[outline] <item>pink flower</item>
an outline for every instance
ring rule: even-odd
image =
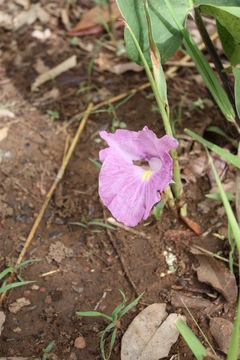
[[[169,152],[172,148],[176,148],[178,144],[173,137],[166,135],[159,139],[151,129],[150,131],[146,125],[142,130],[137,132],[125,130],[117,130],[114,134],[103,131],[99,132],[101,137],[110,146],[100,151],[99,156],[102,166],[99,178],[99,194],[103,203],[117,220],[123,223],[127,226],[135,226],[143,219],[147,219],[154,204],[160,201],[161,197],[159,192],[162,192],[169,184],[172,178],[172,174],[173,162]]]

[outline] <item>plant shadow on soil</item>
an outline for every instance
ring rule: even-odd
[[[60,359],[100,359],[98,331],[104,328],[104,321],[97,319],[80,319],[75,315],[77,310],[93,310],[98,304],[98,310],[110,313],[120,300],[119,288],[123,291],[129,300],[133,300],[136,295],[125,274],[106,231],[97,233],[88,228],[68,224],[73,221],[104,219],[103,210],[97,192],[98,169],[89,161],[89,157],[98,158],[98,151],[104,147],[103,142],[99,143],[97,133],[102,128],[111,130],[112,114],[102,113],[91,116],[63,179],[47,209],[27,254],[27,258],[42,258],[40,262],[27,267],[22,274],[26,280],[36,280],[36,285],[16,289],[10,293],[3,307],[7,320],[0,341],[0,356],[23,356],[27,357],[42,356],[42,350],[55,339],[53,351]],[[8,136],[0,143],[0,147],[4,154],[9,151],[11,156],[3,158],[0,170],[1,235],[0,240],[0,271],[6,266],[8,261],[16,259],[36,217],[60,165],[67,131],[59,131],[72,116],[86,108],[86,97],[76,95],[79,83],[85,79],[90,55],[71,46],[68,38],[57,32],[55,42],[41,44],[31,36],[32,27],[25,27],[17,33],[1,31],[1,44],[2,58],[0,79],[2,83],[1,105],[7,102],[17,121],[5,121],[3,125],[9,126]],[[233,319],[234,310],[212,288],[198,282],[191,265],[196,262],[189,248],[194,243],[214,252],[222,251],[223,255],[228,252],[227,238],[223,242],[212,236],[211,232],[205,237],[197,236],[182,223],[174,212],[166,209],[158,223],[152,216],[145,224],[140,224],[136,229],[147,234],[149,239],[118,229],[112,233],[116,246],[135,285],[138,293],[145,291],[142,303],[124,318],[122,326],[123,330],[146,303],[165,302],[169,311],[182,313],[188,318],[190,326],[194,328],[184,308],[175,306],[173,300],[175,294],[207,299],[216,305],[209,314],[196,307],[192,311],[198,322],[215,346],[209,330],[209,317],[217,315]],[[174,106],[180,103],[184,93],[188,94],[187,101],[183,106],[182,123],[178,130],[182,135],[184,126],[202,133],[208,124],[223,126],[224,122],[215,106],[203,109],[195,108],[189,113],[190,104],[196,99],[209,97],[205,89],[194,81],[195,71],[190,69],[180,69],[177,78],[168,80],[170,104]],[[153,99],[149,99],[150,89],[137,94],[117,110],[117,117],[126,123],[128,129],[138,130],[147,124],[160,138],[164,133],[159,115],[151,111]],[[219,203],[206,213],[200,213],[198,206],[210,186],[206,174],[185,185],[185,193],[190,217],[200,225],[203,233],[219,221],[225,229],[227,223],[218,214]],[[78,56],[78,66],[51,82],[44,84],[35,94],[29,90],[36,76],[35,65],[40,58],[51,68],[74,53]],[[94,70],[92,80],[99,89],[106,88],[109,94],[117,94],[147,81],[143,74],[128,73],[120,76]],[[194,359],[180,337],[168,356],[179,353],[181,358]],[[22,297],[29,298],[31,305],[14,314],[9,311],[9,304]],[[163,252],[170,248],[177,258],[176,271],[167,275],[168,268]],[[79,335],[86,339],[86,349],[79,350],[74,347],[74,341]],[[59,112],[61,121],[52,121],[45,113],[49,109]],[[112,356],[113,360],[120,359],[120,335]],[[45,96],[54,88],[58,89],[59,95],[55,100]],[[73,135],[78,123],[74,123],[66,130]],[[42,278],[40,275],[53,270],[59,271]]]

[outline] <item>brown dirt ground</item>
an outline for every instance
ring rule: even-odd
[[[41,261],[25,268],[22,274],[25,280],[35,280],[39,288],[34,291],[31,286],[18,288],[10,292],[3,308],[7,318],[0,340],[0,356],[22,356],[31,358],[40,356],[50,341],[55,340],[53,351],[59,359],[100,359],[98,333],[104,326],[104,320],[77,318],[76,310],[91,310],[99,303],[98,309],[109,313],[120,301],[119,289],[123,290],[129,300],[133,300],[136,295],[126,276],[106,230],[98,233],[69,223],[71,222],[96,219],[104,221],[103,208],[99,200],[97,188],[98,170],[87,158],[98,158],[98,151],[105,145],[96,141],[98,131],[103,128],[111,129],[112,113],[91,115],[62,181],[53,197],[28,251],[26,258],[41,258]],[[9,126],[8,136],[0,144],[1,155],[0,176],[0,270],[4,269],[10,261],[16,260],[20,251],[60,166],[67,133],[73,135],[77,127],[76,121],[69,127],[65,126],[72,116],[86,108],[86,96],[78,97],[75,93],[85,78],[91,55],[78,48],[71,46],[62,26],[53,22],[51,30],[55,33],[55,41],[42,44],[31,36],[34,25],[24,27],[18,32],[0,30],[1,44],[0,82],[1,86],[0,104],[8,104],[8,109],[15,114],[14,118],[1,118],[1,127]],[[216,305],[209,313],[196,309],[192,312],[212,343],[217,347],[209,332],[209,320],[212,315],[233,319],[234,308],[224,302],[223,298],[209,286],[199,283],[192,267],[195,260],[189,249],[192,244],[198,244],[213,252],[220,251],[227,257],[228,251],[227,239],[221,240],[213,236],[214,224],[221,223],[222,230],[226,230],[226,220],[218,215],[219,203],[206,213],[200,213],[198,206],[211,186],[207,175],[198,175],[195,182],[186,182],[185,194],[189,209],[189,216],[201,226],[202,234],[213,227],[207,236],[197,236],[181,222],[176,214],[166,209],[160,221],[156,222],[152,216],[145,224],[140,224],[136,230],[146,232],[150,239],[118,229],[112,235],[116,247],[124,262],[138,293],[145,291],[142,303],[124,318],[122,325],[123,332],[137,313],[147,304],[165,302],[169,311],[185,314],[191,327],[198,333],[184,308],[174,306],[172,299],[174,293],[207,299]],[[203,86],[196,83],[194,69],[180,69],[177,78],[168,81],[170,105],[177,107],[185,92],[187,96],[182,107],[182,123],[178,125],[178,131],[181,135],[185,126],[202,134],[208,124],[225,126],[222,118],[215,107],[189,109],[193,100],[210,98]],[[137,94],[117,110],[117,117],[126,123],[128,129],[139,130],[146,124],[160,136],[164,134],[159,115],[151,110],[154,103],[149,90]],[[101,72],[96,67],[93,71],[92,82],[100,91],[94,93],[96,103],[104,89],[115,95],[145,82],[145,75],[131,72],[120,76]],[[50,68],[75,53],[78,58],[78,66],[52,82],[45,83],[35,94],[30,91],[30,87],[36,76],[34,66],[40,57]],[[160,277],[168,268],[162,252],[170,247],[177,258],[177,269],[175,273]],[[175,354],[179,354],[181,359],[194,359],[183,340],[179,339],[172,349],[168,359]],[[28,298],[32,304],[13,315],[9,310],[9,304],[22,297]],[[51,258],[50,246],[59,242],[71,250],[61,259]],[[74,347],[74,340],[79,336],[84,336],[87,345],[85,349],[79,350]],[[54,122],[46,113],[47,109],[58,111],[61,119]],[[120,333],[111,359],[120,359]],[[55,87],[60,93],[56,100],[44,96]],[[186,150],[180,154],[182,159],[194,145],[190,142]],[[41,277],[44,273],[58,269],[52,275]],[[97,43],[95,38],[87,38],[82,41]]]

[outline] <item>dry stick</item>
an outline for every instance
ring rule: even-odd
[[[126,278],[128,282],[133,289],[137,297],[139,294],[136,286],[130,275],[127,265],[126,266],[125,261],[120,252],[119,252],[114,240],[114,238],[110,230],[111,229],[106,228],[106,231],[109,239],[113,248],[117,255],[123,271]],[[105,210],[103,206],[103,211],[105,223],[107,223],[107,216]]]
[[[46,197],[43,205],[37,217],[27,238],[23,248],[20,254],[16,263],[17,264],[21,263],[30,244],[32,240],[41,221],[45,211],[58,184],[61,180],[75,148],[81,134],[84,128],[89,115],[92,110],[94,104],[90,103],[80,124],[72,142],[68,151],[66,155],[63,159],[62,164],[54,181]],[[3,293],[0,299],[0,305],[1,305],[7,293]],[[13,281],[15,274],[12,274],[9,280],[10,284]],[[64,148],[66,148],[67,141]]]
[[[137,93],[150,87],[151,86],[149,82],[120,94],[109,99],[103,101],[94,106],[93,105],[92,112],[93,112],[104,106],[109,105],[109,103],[113,104],[113,103],[117,102],[130,95],[133,95]],[[189,55],[185,55],[179,62],[179,64],[175,66],[170,67],[166,72],[165,74],[166,78],[174,77],[176,72],[181,65],[191,60],[191,58]],[[60,132],[64,130],[74,122],[78,120],[83,114],[83,112],[80,112],[72,117],[59,131]],[[214,41],[218,38],[218,33],[216,32],[211,36],[211,40]],[[201,50],[205,48],[205,44],[201,43],[199,46],[200,51]]]

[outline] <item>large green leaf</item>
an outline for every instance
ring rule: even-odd
[[[209,5],[219,7],[223,6],[230,7],[239,6],[240,4],[240,0],[193,0],[193,2],[195,6],[204,5]]]
[[[201,12],[205,13],[215,18],[216,18],[218,27],[219,36],[221,40],[224,50],[230,61],[233,66],[237,65],[240,61],[240,7],[234,6],[217,6],[219,7],[211,6],[201,6],[200,8]]]
[[[149,8],[149,15],[151,19],[153,39],[159,50],[162,63],[166,62],[168,58],[174,54],[180,45],[182,38],[181,34],[166,6],[164,0],[148,0]],[[146,58],[149,65],[151,66],[151,61],[149,51],[149,43],[148,30],[145,10],[144,9],[144,0],[116,0],[119,8],[125,20],[132,30]],[[175,10],[179,20],[183,24],[185,23],[186,15],[191,6],[189,0],[171,0],[171,3]],[[125,29],[125,37],[128,56],[134,61],[141,64],[141,59],[132,39],[127,29]]]

